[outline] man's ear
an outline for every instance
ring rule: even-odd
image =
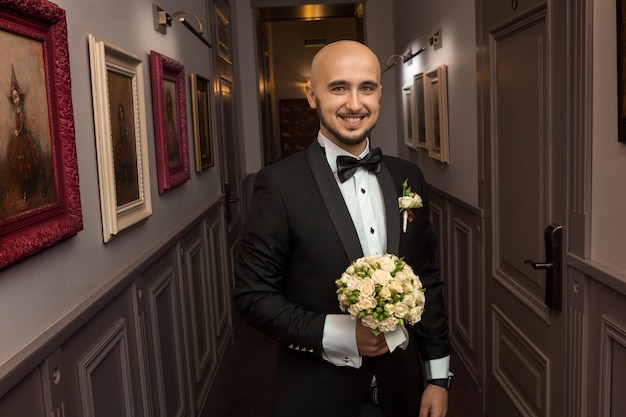
[[[312,109],[316,109],[317,108],[317,104],[315,98],[315,94],[311,85],[312,84],[307,84],[305,87],[305,91],[307,98],[309,104]]]

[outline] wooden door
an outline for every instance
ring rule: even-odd
[[[565,42],[567,12],[565,2],[556,0],[481,0],[481,48],[483,52],[480,72],[485,78],[481,81],[481,118],[484,144],[486,228],[486,412],[488,416],[509,416],[565,417],[566,323],[558,270],[566,271],[563,265],[550,266],[549,269],[533,269],[525,260],[534,260],[536,268],[549,268],[542,264],[550,254],[558,258],[564,252],[550,243],[566,232],[566,125],[564,121],[567,113],[567,46]]]
[[[230,16],[230,6],[227,0],[214,0],[214,24],[216,31],[217,54],[216,59],[216,86],[219,116],[218,128],[220,164],[220,171],[225,199],[225,212],[228,225],[228,240],[233,251],[240,234],[242,221],[241,192],[241,183],[240,148],[236,127],[234,93],[234,69],[232,47],[232,32]]]

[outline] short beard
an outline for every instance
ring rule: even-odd
[[[363,135],[355,137],[348,137],[344,135],[335,129],[325,123],[324,119],[321,113],[319,102],[317,102],[317,112],[320,123],[332,136],[342,144],[348,146],[352,146],[357,145],[361,143],[368,138],[371,131],[375,126],[375,124],[370,130],[366,131]]]

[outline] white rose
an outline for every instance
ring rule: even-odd
[[[389,314],[390,315],[394,315],[395,313],[395,305],[391,303],[387,303],[384,307],[385,312]]]
[[[372,316],[371,315],[367,315],[361,319],[363,325],[372,329],[377,329],[379,324],[379,321]]]
[[[391,277],[390,273],[385,270],[379,269],[374,272],[371,277],[373,280],[375,284],[382,286],[386,284],[391,278]]]
[[[363,262],[364,263],[369,265],[378,260],[379,256],[380,255],[374,254],[372,255],[370,255],[360,258]]]
[[[416,300],[413,294],[407,294],[402,298],[402,302],[408,306],[410,308],[415,307],[416,305]]]
[[[399,271],[397,272],[395,276],[395,278],[403,281],[407,281],[408,280],[413,279],[414,274],[410,271],[406,269],[406,267]]]
[[[355,317],[358,317],[361,310],[360,309],[357,302],[357,304],[353,304],[348,307],[348,311],[350,314],[351,315]]]
[[[394,270],[395,268],[395,261],[393,256],[384,256],[380,258],[379,263],[381,269],[385,271],[390,272]]]
[[[360,291],[362,295],[368,296],[372,296],[375,292],[375,285],[371,278],[365,278],[360,281],[358,288]]]
[[[346,286],[349,291],[353,291],[359,289],[360,284],[361,280],[359,277],[355,276],[349,276],[347,279]]]
[[[342,305],[347,303],[349,301],[349,297],[344,293],[340,293],[339,295],[338,293],[338,300]]]
[[[394,292],[400,294],[403,292],[403,287],[401,281],[396,279],[392,279],[388,284],[388,286],[392,292]]]
[[[390,316],[391,317],[387,317],[381,321],[380,322],[378,328],[380,331],[385,333],[390,332],[395,330],[397,326],[397,322],[396,319]]]
[[[363,311],[364,310],[373,309],[377,307],[377,303],[375,299],[375,298],[361,294],[358,301],[359,309]]]
[[[407,318],[407,322],[412,325],[420,321],[421,320],[421,316],[423,312],[423,308],[421,307],[415,307],[410,309]]]
[[[409,196],[402,196],[398,198],[398,202],[400,209],[405,209],[418,208],[422,207],[423,203],[421,197],[417,194],[411,192]]]
[[[396,317],[401,318],[405,317],[409,312],[409,308],[405,303],[401,302],[397,302],[396,304],[395,302],[395,313]]]
[[[382,299],[387,300],[391,298],[392,297],[392,293],[390,288],[387,286],[383,286],[380,290],[378,294]]]
[[[421,290],[418,289],[417,291],[413,291],[413,293],[412,293],[415,298],[416,302],[416,305],[424,305],[425,303],[425,292]]]

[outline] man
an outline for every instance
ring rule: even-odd
[[[279,341],[278,379],[274,410],[275,417],[357,417],[372,411],[387,417],[441,417],[446,415],[448,371],[450,348],[439,271],[433,260],[435,240],[431,225],[423,175],[413,163],[386,156],[380,165],[372,169],[360,167],[348,178],[338,172],[337,161],[340,155],[366,159],[370,146],[368,136],[378,120],[381,93],[379,61],[372,51],[357,41],[340,41],[324,46],[314,58],[311,67],[311,82],[306,91],[309,104],[317,110],[320,120],[319,139],[306,150],[258,172],[250,213],[245,226],[235,266],[235,305],[244,320]],[[421,322],[389,334],[376,335],[359,322],[340,312],[335,282],[354,259],[374,253],[392,253],[403,258],[419,276],[426,291],[426,303]],[[424,207],[413,209],[413,218],[404,233],[398,202],[404,180],[424,199]],[[425,364],[428,383],[424,389],[420,355]]]

